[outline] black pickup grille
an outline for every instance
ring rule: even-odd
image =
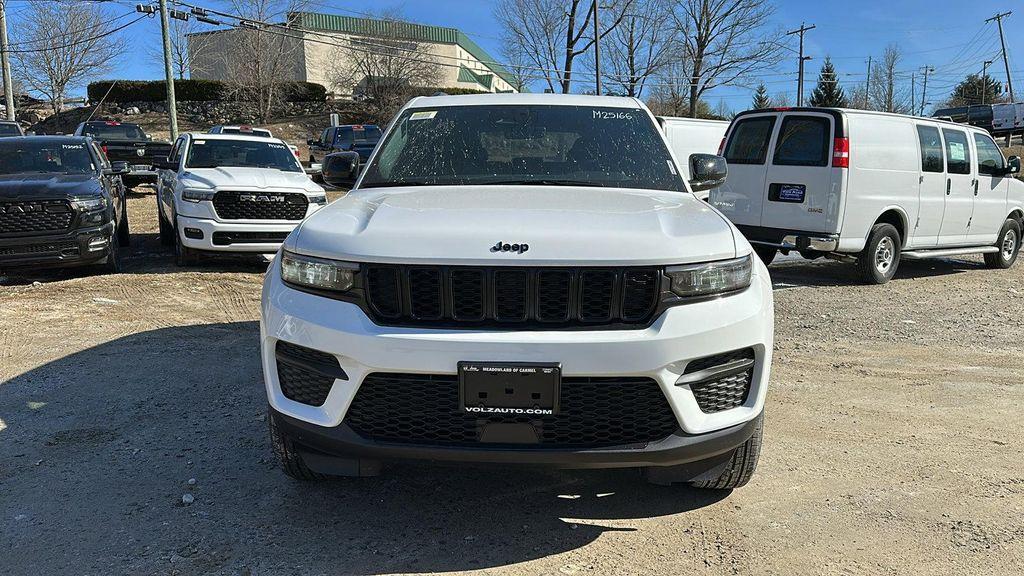
[[[364,268],[366,298],[373,315],[381,324],[442,326],[461,325],[536,325],[546,327],[599,325],[638,325],[648,323],[656,307],[660,290],[661,272],[654,268],[496,268],[399,266],[369,265]]]
[[[64,231],[70,228],[74,214],[73,210],[69,202],[60,200],[50,201],[0,202],[0,234],[7,234],[41,232],[57,232]]]
[[[227,220],[249,219],[256,220],[301,220],[306,216],[308,201],[304,194],[296,193],[229,191],[219,191],[214,195],[213,204],[219,218]]]
[[[534,428],[538,442],[532,446],[549,449],[611,446],[655,442],[668,437],[678,429],[677,421],[657,382],[648,378],[602,378],[568,377],[561,379],[559,413],[550,416],[480,415],[460,411],[458,376],[452,375],[395,374],[374,373],[365,377],[344,420],[357,434],[372,440],[398,443],[444,445],[473,445],[479,443],[481,431],[489,424],[528,423]]]

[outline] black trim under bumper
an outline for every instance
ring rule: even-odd
[[[505,447],[459,447],[382,443],[362,438],[343,423],[336,427],[323,427],[290,417],[268,407],[270,417],[274,419],[278,428],[305,453],[356,461],[407,460],[423,460],[483,464],[524,465],[568,469],[649,467],[674,466],[712,459],[736,449],[752,436],[761,417],[732,427],[699,435],[690,435],[680,431],[660,441],[644,444],[592,449],[509,448]]]
[[[98,236],[105,236],[109,242],[117,242],[113,234],[113,224],[109,223],[102,226],[83,229],[75,229],[63,234],[38,236],[25,236],[0,238],[0,268],[9,269],[30,267],[35,268],[46,268],[79,266],[97,263],[108,255],[109,247],[93,251],[88,250],[89,240]],[[8,250],[13,250],[14,254],[5,254]]]

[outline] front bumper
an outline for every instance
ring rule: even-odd
[[[278,223],[255,222],[251,223],[233,223],[222,222],[212,219],[187,217],[178,215],[178,232],[184,246],[194,249],[208,251],[270,254],[278,251],[284,239],[300,222]],[[197,235],[194,231],[199,231],[202,238],[193,238]]]
[[[299,423],[306,434],[328,442],[327,452],[371,450],[386,457],[459,460],[474,450],[389,445],[382,453],[381,446],[358,437],[342,423],[365,375],[376,372],[456,375],[459,361],[561,363],[563,377],[646,377],[656,381],[680,426],[678,435],[645,446],[595,450],[591,464],[632,466],[653,462],[647,452],[667,451],[660,464],[712,456],[721,445],[709,444],[699,449],[681,447],[703,445],[693,438],[751,423],[763,412],[773,345],[773,301],[767,270],[759,263],[750,288],[731,296],[669,308],[647,328],[632,330],[595,330],[559,331],[457,330],[387,327],[374,324],[357,305],[298,291],[283,285],[278,265],[270,266],[264,283],[261,328],[261,351],[265,383],[271,410]],[[755,364],[750,391],[743,405],[719,412],[703,413],[688,385],[675,385],[689,361],[748,347],[755,351]],[[278,380],[275,350],[278,339],[333,354],[349,379],[335,380],[323,406],[312,406],[285,398]],[[553,463],[571,452],[512,451],[480,448],[477,452],[500,452],[505,455],[473,456],[476,460]],[[614,455],[625,451],[635,456]]]
[[[0,268],[39,268],[76,266],[93,264],[105,258],[109,253],[110,242],[117,241],[112,236],[114,227],[111,222],[102,226],[72,230],[66,233],[53,235],[0,238]]]

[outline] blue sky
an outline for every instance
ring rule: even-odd
[[[818,26],[806,35],[805,52],[813,58],[807,65],[806,94],[811,90],[823,57],[830,54],[847,89],[864,81],[868,55],[878,57],[889,42],[897,42],[906,55],[900,69],[909,73],[927,64],[937,69],[929,80],[928,101],[939,102],[966,73],[980,72],[983,59],[995,60],[989,74],[1001,80],[1005,79],[995,23],[983,24],[984,20],[996,13],[1018,7],[1018,12],[1003,20],[1017,100],[1024,100],[1024,16],[1024,7],[1016,0],[976,0],[969,3],[940,0],[861,0],[857,2],[835,2],[827,0],[784,0],[777,3],[773,25],[781,29],[796,29],[802,22]],[[315,10],[356,16],[369,9],[397,9],[416,22],[460,28],[497,58],[501,53],[500,31],[493,15],[494,2],[483,0],[417,0],[368,2],[364,0],[320,0]],[[133,79],[154,79],[162,77],[161,67],[145,55],[160,43],[158,21],[142,21],[125,32],[133,51],[118,63],[112,76]],[[778,69],[749,80],[751,85],[763,79],[772,94],[787,92],[795,102],[797,57],[794,51]],[[721,101],[734,110],[746,109],[752,91],[744,87],[721,87],[707,94],[704,98],[714,107]],[[24,1],[10,1],[9,26],[14,36],[19,11],[25,7]],[[108,9],[114,14],[129,12],[133,3],[126,0],[123,4],[113,4]],[[204,2],[192,1],[197,4],[224,9],[226,4],[216,1]],[[796,37],[787,37],[788,42],[795,51]],[[921,86],[919,76],[917,88],[919,99]],[[577,89],[591,88],[580,84]]]

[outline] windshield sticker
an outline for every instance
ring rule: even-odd
[[[207,141],[203,140],[197,140],[193,142],[193,145],[205,145]]]
[[[673,175],[677,175],[677,172],[674,164],[672,160],[670,159],[665,161],[667,162],[670,171]]]
[[[950,142],[950,159],[954,161],[962,162],[966,161],[965,147],[963,143]]]
[[[268,143],[268,144],[271,148],[280,149],[285,149],[286,147],[285,145],[272,143]]]
[[[71,150],[80,150],[84,149],[84,145],[80,144],[62,144],[62,149]]]
[[[438,111],[422,111],[418,112],[414,112],[410,117],[410,120],[422,120],[433,119],[436,115]]]
[[[632,120],[632,116],[630,112],[615,111],[617,112],[609,111],[593,110],[593,119],[610,120]]]

